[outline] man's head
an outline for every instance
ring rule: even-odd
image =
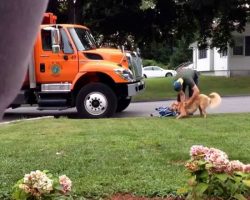
[[[178,92],[181,91],[183,82],[183,79],[181,78],[177,79],[179,80],[174,81],[173,88],[174,86],[174,90]]]

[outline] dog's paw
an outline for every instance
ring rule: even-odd
[[[180,114],[179,116],[176,117],[177,120],[181,118]]]

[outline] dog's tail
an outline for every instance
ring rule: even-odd
[[[213,92],[208,95],[210,99],[210,108],[214,108],[220,105],[221,101],[221,98],[219,94],[215,92]]]

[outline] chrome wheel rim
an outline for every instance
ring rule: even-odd
[[[102,114],[107,110],[108,104],[107,98],[102,93],[96,92],[92,92],[85,97],[84,104],[86,110],[89,114],[97,116]]]

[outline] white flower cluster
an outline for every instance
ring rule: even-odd
[[[33,171],[29,174],[25,174],[24,178],[23,179],[23,184],[22,182],[19,186],[19,188],[24,190],[27,193],[31,194],[32,196],[36,196],[38,197],[42,195],[42,194],[46,194],[50,193],[53,189],[53,180],[52,180],[43,172],[39,170],[35,170],[37,171]]]

